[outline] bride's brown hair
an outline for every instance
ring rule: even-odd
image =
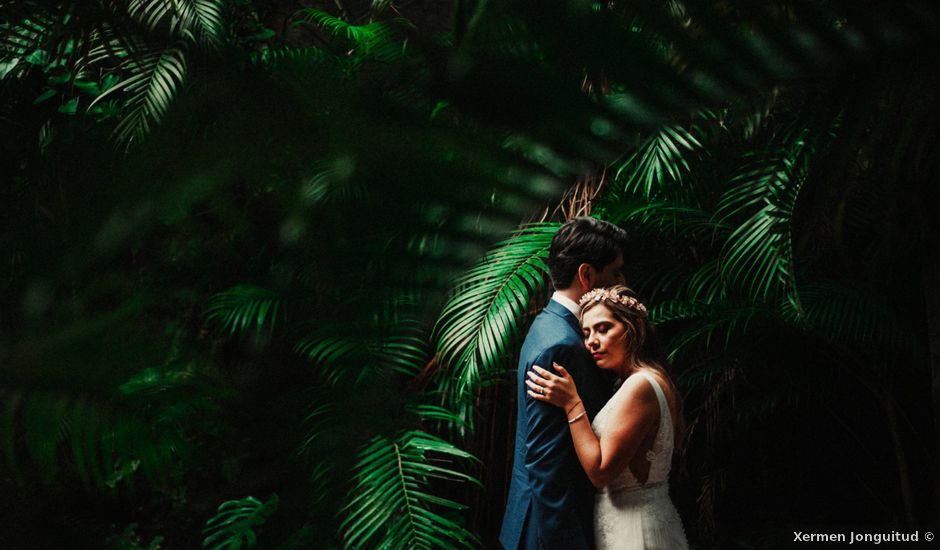
[[[633,290],[623,285],[616,285],[605,288],[599,288],[588,292],[581,298],[579,320],[591,309],[599,305],[605,306],[626,328],[624,336],[630,358],[637,364],[642,364],[660,372],[669,383],[676,397],[678,417],[675,422],[674,447],[676,451],[682,450],[685,431],[682,400],[673,376],[671,367],[657,336],[654,325],[649,321],[648,310]]]

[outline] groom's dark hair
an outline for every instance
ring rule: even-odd
[[[588,217],[578,217],[567,222],[561,227],[553,238],[549,253],[548,265],[554,288],[560,290],[570,287],[582,263],[587,263],[599,271],[615,260],[618,252],[624,253],[627,242],[627,233],[621,228],[608,222]]]

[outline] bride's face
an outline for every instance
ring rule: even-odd
[[[606,306],[596,305],[589,310],[582,316],[582,330],[585,344],[599,368],[607,370],[617,370],[626,363],[628,355],[626,336],[627,329],[625,324],[615,318],[613,314]]]

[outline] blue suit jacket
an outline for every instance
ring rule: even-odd
[[[598,369],[584,346],[581,331],[576,317],[560,303],[552,300],[533,322],[521,350],[517,376],[517,415],[514,461],[507,505],[499,540],[508,550],[545,548],[560,549],[593,549],[593,514],[595,490],[581,467],[574,450],[564,409],[531,398],[526,392],[526,374],[534,364],[553,371],[552,362],[560,363],[573,376],[588,416],[591,420],[611,395],[609,379]]]

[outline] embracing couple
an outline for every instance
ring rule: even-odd
[[[512,477],[500,540],[505,549],[557,549],[680,550],[689,548],[680,519],[668,495],[668,478],[674,446],[682,438],[676,427],[681,425],[680,395],[666,370],[666,363],[656,347],[646,308],[625,285],[622,272],[626,233],[612,224],[589,218],[575,218],[560,228],[551,245],[548,264],[555,291],[549,304],[534,320],[521,351],[518,374],[518,412]],[[614,392],[613,379],[623,380]]]

